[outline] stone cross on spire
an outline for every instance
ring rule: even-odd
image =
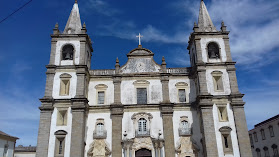
[[[135,37],[138,37],[139,39],[139,45],[141,45],[141,37],[143,37],[139,32],[139,35]]]

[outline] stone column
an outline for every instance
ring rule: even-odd
[[[211,105],[209,106],[203,106],[200,108],[202,124],[201,129],[203,133],[203,140],[205,148],[204,149],[206,150],[203,150],[206,156],[207,157],[218,157],[218,153],[217,146],[215,130],[214,126],[213,111],[213,106]]]
[[[238,142],[240,150],[240,156],[243,157],[252,157],[252,155],[250,141],[248,133],[247,125],[246,120],[244,109],[244,107],[242,106],[234,106],[233,104],[233,110],[235,122],[237,135],[238,138]]]
[[[112,156],[115,157],[122,157],[122,144],[121,146],[122,138],[122,126],[123,110],[123,106],[121,103],[121,77],[117,76],[116,76],[113,81],[114,85],[114,104],[111,105],[111,110],[112,128]]]
[[[36,156],[37,157],[48,157],[48,150],[50,134],[51,118],[53,110],[51,99],[48,103],[47,100],[45,100],[41,99],[41,100],[43,103],[41,107],[40,108],[41,112],[40,115],[40,119],[38,135],[37,143]]]
[[[85,115],[86,111],[88,108],[88,100],[85,98],[82,99],[74,98],[71,100],[73,101],[72,110],[72,123],[71,140],[70,153],[70,157],[82,157],[84,156],[85,140],[84,142],[85,132]]]

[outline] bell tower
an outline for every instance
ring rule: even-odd
[[[232,60],[229,41],[229,31],[227,31],[224,22],[222,22],[220,30],[217,30],[212,21],[203,0],[202,0],[200,6],[198,21],[198,25],[195,22],[193,30],[189,38],[189,43],[188,47],[192,69],[192,75],[195,81],[197,89],[197,99],[196,103],[199,113],[201,121],[201,130],[203,137],[201,140],[203,147],[203,155],[209,157],[214,157],[228,155],[251,157],[251,149],[248,136],[248,132],[244,110],[244,103],[242,98],[244,95],[239,92],[236,76],[235,62]]]
[[[88,109],[88,101],[87,96],[89,77],[89,72],[91,61],[91,54],[93,51],[91,40],[87,32],[86,25],[81,23],[78,4],[76,0],[72,9],[66,25],[64,31],[60,32],[58,24],[56,24],[51,37],[51,51],[49,64],[45,67],[47,68],[46,76],[47,74],[45,92],[44,98],[40,99],[41,103],[40,110],[41,110],[36,157],[60,156],[64,154],[63,156],[78,157],[84,156],[85,116]]]

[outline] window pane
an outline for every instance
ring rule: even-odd
[[[104,98],[105,94],[104,91],[100,91],[99,93],[98,91],[98,104],[104,104]]]
[[[137,103],[140,104],[147,104],[147,89],[145,88],[137,88]]]
[[[179,102],[186,102],[186,96],[185,89],[179,89],[178,93],[179,97]]]

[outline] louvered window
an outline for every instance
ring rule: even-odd
[[[186,102],[186,94],[185,89],[180,89],[178,90],[179,102]]]
[[[105,92],[103,91],[99,91],[98,94],[98,104],[104,104],[104,102]]]
[[[137,104],[147,104],[147,89],[145,88],[137,88]]]

